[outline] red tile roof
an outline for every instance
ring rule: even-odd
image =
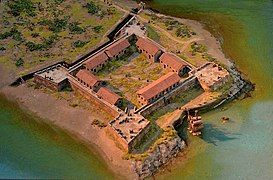
[[[180,81],[180,77],[176,74],[178,73],[171,72],[161,77],[147,86],[143,88],[138,91],[137,90],[137,94],[141,95],[146,99],[148,100],[157,95],[171,86]]]
[[[103,52],[101,52],[99,53],[85,61],[84,64],[85,67],[89,69],[92,69],[97,67],[97,66],[106,62],[108,58],[106,54]]]
[[[97,77],[87,70],[84,69],[83,71],[83,69],[79,71],[76,75],[76,77],[80,79],[87,84],[92,87],[92,86],[96,85],[96,83],[100,81]]]
[[[136,43],[137,46],[141,48],[139,49],[143,49],[149,53],[147,54],[154,55],[160,50],[161,50],[161,47],[156,43],[146,38],[139,37]]]
[[[121,97],[107,88],[103,87],[101,87],[97,93],[98,97],[102,98],[103,99],[109,103],[113,105],[117,104],[116,103]]]
[[[160,58],[160,63],[162,60],[163,64],[166,64],[172,68],[177,71],[179,71],[184,67],[188,65],[180,59],[180,58],[175,55],[171,53],[163,53]]]
[[[105,50],[105,53],[110,57],[115,57],[113,56],[117,55],[122,51],[130,46],[130,44],[126,38],[123,38],[125,39],[120,40],[117,42],[116,42],[110,46]]]

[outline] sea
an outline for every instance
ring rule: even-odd
[[[189,136],[187,142],[188,146],[184,157],[178,157],[175,163],[154,177],[158,179],[261,179],[273,179],[273,1],[269,0],[154,0],[152,1],[145,1],[148,6],[161,13],[173,16],[198,20],[215,36],[221,41],[223,50],[226,56],[235,62],[240,71],[255,84],[255,91],[251,93],[251,97],[234,101],[220,108],[202,115],[205,125],[202,138]],[[66,133],[56,127],[45,124],[38,117],[23,110],[16,104],[7,100],[4,96],[0,96],[0,178],[49,178],[94,179],[112,179],[116,177],[114,173],[106,165],[96,151],[75,140]],[[230,121],[224,124],[220,121],[223,116],[229,117]]]

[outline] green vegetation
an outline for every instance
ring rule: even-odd
[[[150,63],[143,54],[129,61],[128,62],[129,55],[123,59],[116,61],[116,60],[109,62],[103,69],[103,70],[98,72],[98,76],[102,79],[107,80],[111,86],[122,91],[122,96],[124,97],[139,107],[140,106],[136,98],[136,91],[162,76],[162,75],[166,74],[166,70],[164,70],[160,64],[156,63]]]
[[[20,16],[22,12],[23,13],[24,13],[30,16],[34,16],[36,15],[35,10],[35,8],[33,2],[30,0],[9,0],[7,4],[10,9],[9,13],[10,12],[13,16]]]
[[[146,14],[143,16],[145,16],[151,19],[152,22],[166,30],[170,31],[170,32],[178,37],[185,38],[189,38],[193,35],[196,35],[196,33],[191,30],[188,26],[172,18],[168,17],[160,17],[155,14]]]
[[[75,34],[81,34],[86,31],[81,27],[79,25],[81,24],[77,22],[73,22],[68,25],[70,26],[68,26],[70,31]]]
[[[98,13],[100,10],[99,6],[98,6],[92,1],[91,1],[84,6],[85,7],[88,9],[88,13],[93,14],[91,15]]]
[[[159,43],[160,41],[160,37],[156,31],[150,26],[146,24],[145,26],[147,30],[147,36],[151,39]]]
[[[1,46],[0,49],[0,51],[5,51],[7,49],[3,46]]]
[[[23,41],[23,40],[21,32],[19,32],[16,28],[12,28],[11,30],[4,33],[0,34],[0,40],[7,39],[5,38],[12,37],[12,39],[20,42]]]
[[[0,11],[0,42],[1,52],[0,63],[5,65],[8,69],[13,70],[20,74],[28,72],[37,65],[45,62],[50,63],[50,61],[64,60],[68,62],[75,61],[78,57],[87,53],[99,43],[105,40],[100,38],[122,17],[122,13],[114,7],[109,6],[98,0],[89,1],[89,0],[78,1],[68,0],[43,0],[39,1],[33,0],[12,0],[1,2]],[[21,57],[24,61],[23,68],[18,69],[15,63]]]
[[[205,53],[207,50],[206,46],[202,44],[199,44],[195,42],[192,42],[191,45],[191,52],[193,56],[197,54],[195,53]]]
[[[94,32],[99,33],[102,31],[103,27],[100,25],[98,26],[96,26],[93,28]]]
[[[178,95],[172,98],[167,105],[153,112],[146,117],[148,119],[151,121],[155,121],[166,114],[171,112],[180,107],[184,105],[199,95],[203,93],[203,90],[199,87],[201,86],[194,86],[186,91],[182,92]]]
[[[145,159],[148,155],[150,153],[154,152],[159,145],[167,142],[171,140],[176,137],[177,137],[177,133],[175,129],[171,127],[167,127],[166,129],[163,129],[163,133],[161,128],[161,134],[157,140],[149,147],[149,149],[144,152],[137,154],[131,154],[129,153],[125,155],[124,156],[123,158],[127,160],[131,159],[137,161],[141,161],[145,160]]]
[[[129,63],[128,59],[134,52],[134,47],[130,47],[127,51],[127,53],[126,53],[120,57],[112,60],[107,63],[97,74],[98,76],[102,77],[106,77],[106,76],[120,67],[124,66],[124,65]]]
[[[78,40],[74,42],[73,45],[75,48],[79,48],[85,46],[88,42],[89,41],[84,41]]]
[[[157,139],[162,133],[162,129],[155,123],[152,123],[149,131],[145,135],[134,147],[134,151],[131,153],[142,153],[146,151]]]
[[[48,49],[52,46],[54,42],[58,40],[58,35],[54,34],[56,35],[53,35],[46,39],[43,39],[43,43],[41,44],[37,44],[33,42],[26,42],[26,44],[25,44],[27,48],[31,51],[42,50]]]
[[[22,58],[20,58],[16,60],[15,65],[18,67],[23,66],[24,62]]]

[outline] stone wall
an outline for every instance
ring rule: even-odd
[[[145,128],[141,130],[139,134],[137,134],[137,135],[130,143],[129,141],[128,148],[128,152],[131,153],[134,149],[137,144],[141,141],[142,141],[143,137],[150,131],[151,127],[151,123],[149,123]]]
[[[68,78],[70,83],[73,90],[80,93],[81,95],[89,100],[98,107],[100,108],[111,115],[114,118],[118,116],[120,109],[115,106],[114,106],[107,102],[102,99],[101,99],[90,89],[86,88],[82,85],[71,75],[69,75]]]
[[[58,83],[53,82],[37,75],[34,75],[34,82],[38,84],[42,85],[50,89],[55,91],[59,91],[63,89],[64,87],[68,85],[68,80],[66,79],[58,84]]]
[[[157,146],[153,152],[149,153],[148,157],[141,161],[133,161],[132,166],[133,170],[138,174],[139,178],[143,179],[152,175],[163,165],[164,165],[171,161],[172,158],[177,156],[177,155],[181,150],[185,149],[186,145],[185,142],[179,137],[177,136],[171,140],[168,141]]]

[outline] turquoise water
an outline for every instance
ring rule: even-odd
[[[113,174],[108,170],[102,159],[98,157],[98,154],[94,153],[85,147],[84,145],[72,140],[67,134],[60,130],[41,123],[34,116],[27,114],[18,108],[18,106],[5,100],[1,95],[0,98],[0,174],[0,178],[50,178],[91,179],[109,179],[113,178]]]
[[[161,173],[157,178],[162,179],[240,179],[273,179],[273,84],[273,2],[264,0],[254,0],[250,1],[242,0],[231,0],[227,1],[217,0],[185,0],[181,1],[175,0],[156,0],[149,3],[151,7],[163,13],[181,17],[185,17],[198,20],[204,23],[209,30],[220,39],[223,39],[223,48],[226,55],[236,62],[240,70],[244,72],[249,79],[256,84],[256,90],[252,93],[252,97],[226,105],[226,110],[222,111],[219,109],[202,116],[206,123],[204,133],[204,137],[201,139],[193,137],[188,138],[189,147],[186,153],[186,158],[179,158],[175,167],[168,172]],[[232,121],[223,125],[220,121],[221,116],[228,116]]]

